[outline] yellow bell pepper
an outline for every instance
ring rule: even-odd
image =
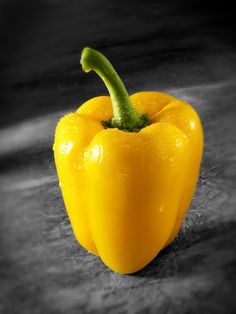
[[[200,120],[195,110],[187,103],[165,93],[157,92],[142,92],[129,96],[121,80],[108,60],[96,50],[85,48],[82,53],[81,61],[84,71],[94,70],[102,78],[111,96],[101,96],[93,98],[84,103],[78,110],[63,117],[59,122],[56,129],[54,147],[55,161],[65,205],[71,222],[75,237],[84,248],[101,258],[106,265],[114,271],[124,274],[133,273],[143,268],[165,247],[174,239],[179,230],[190,203],[198,178],[203,148],[203,132]]]

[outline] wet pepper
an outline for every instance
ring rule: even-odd
[[[63,117],[59,122],[56,129],[54,148],[55,161],[65,205],[74,231],[75,237],[84,248],[101,258],[106,265],[114,271],[125,274],[136,272],[145,266],[165,247],[174,239],[179,230],[186,212],[190,204],[198,177],[203,148],[203,132],[200,120],[195,110],[187,103],[165,93],[157,92],[141,92],[129,96],[121,80],[108,60],[100,52],[86,47],[82,53],[81,62],[84,72],[93,70],[102,78],[108,89],[110,96],[101,96],[93,98],[84,103],[78,110]]]

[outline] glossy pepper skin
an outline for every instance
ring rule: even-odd
[[[116,127],[104,127],[104,121],[110,121],[114,114],[113,98],[108,96],[101,96],[93,98],[84,103],[78,110],[63,117],[59,122],[56,129],[54,148],[55,160],[61,188],[66,207],[75,236],[81,245],[89,251],[99,256],[107,266],[116,272],[124,274],[134,273],[144,267],[166,246],[174,239],[179,230],[192,198],[198,178],[203,148],[203,132],[200,120],[195,110],[187,103],[162,92],[140,92],[129,97],[139,117],[146,113],[149,120],[147,124],[134,132]]]

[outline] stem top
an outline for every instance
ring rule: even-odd
[[[132,132],[137,132],[148,124],[148,120],[147,115],[140,115],[136,110],[132,104],[126,89],[123,83],[111,64],[106,57],[96,50],[87,47],[82,50],[81,61],[82,67],[85,72],[94,71],[99,75],[104,82],[109,92],[112,102],[113,112],[113,116],[110,120],[102,122],[106,128],[107,127],[116,128]]]

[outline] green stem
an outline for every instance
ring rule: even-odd
[[[93,49],[89,48],[84,48],[82,52],[81,59],[82,68],[86,72],[93,70],[99,75],[104,82],[108,90],[111,97],[113,110],[113,117],[108,121],[104,121],[104,125],[107,127],[111,127],[132,132],[137,132],[148,124],[148,120],[147,115],[140,115],[136,110],[132,104],[128,94],[125,87],[123,83],[111,64],[106,58],[106,57],[99,52]]]

